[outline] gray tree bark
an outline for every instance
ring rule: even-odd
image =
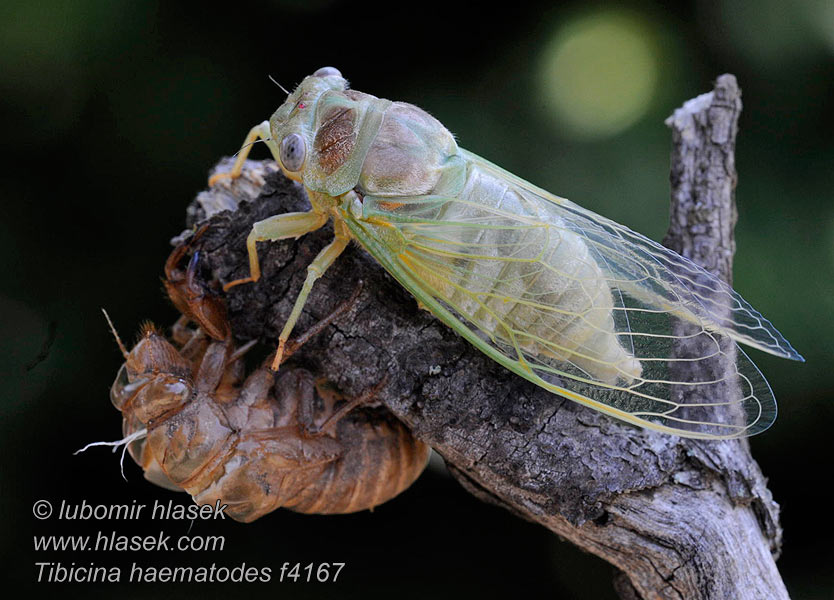
[[[622,598],[762,599],[788,597],[774,562],[782,540],[777,507],[745,441],[700,442],[635,428],[547,392],[497,366],[426,312],[360,248],[352,246],[316,285],[296,329],[299,334],[347,298],[361,282],[362,292],[352,311],[306,345],[295,358],[319,376],[327,377],[349,395],[357,395],[387,376],[389,382],[378,399],[444,458],[453,474],[473,494],[543,526],[614,565],[620,571],[613,584]],[[734,248],[735,186],[734,148],[741,102],[735,77],[723,74],[712,92],[689,101],[666,122],[673,129],[671,226],[664,243],[729,281]],[[241,180],[200,194],[188,211],[190,225],[209,218],[211,226],[198,243],[205,278],[227,281],[249,274],[245,240],[253,223],[274,214],[309,208],[301,188],[282,177],[272,162],[249,162]],[[236,286],[227,295],[233,330],[239,340],[259,339],[273,346],[305,278],[306,267],[333,235],[329,227],[296,240],[258,245],[263,274],[259,283]],[[217,170],[228,170],[226,161]]]

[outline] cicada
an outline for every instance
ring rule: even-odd
[[[768,383],[736,341],[788,359],[803,360],[785,338],[731,287],[685,258],[630,229],[538,187],[459,147],[453,135],[436,119],[415,105],[383,99],[351,89],[338,70],[327,66],[306,77],[272,116],[249,132],[231,172],[213,176],[210,184],[239,174],[253,142],[263,141],[286,176],[303,184],[311,204],[311,211],[276,215],[255,224],[247,239],[251,275],[227,283],[225,288],[260,279],[256,242],[299,237],[333,220],[335,237],[309,265],[307,278],[279,339],[276,363],[314,283],[354,239],[428,310],[499,364],[543,388],[633,424],[687,437],[730,438],[751,435],[766,429],[775,419],[776,403]],[[704,363],[703,378],[680,377],[682,363]],[[708,365],[724,356],[732,367],[717,375]],[[698,338],[697,351],[680,352],[679,342]]]

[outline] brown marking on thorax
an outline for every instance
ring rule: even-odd
[[[341,107],[333,107],[324,115],[322,124],[319,128],[314,140],[314,149],[317,155],[322,171],[327,175],[332,174],[347,160],[356,143],[356,130],[355,126],[356,116],[356,109]]]

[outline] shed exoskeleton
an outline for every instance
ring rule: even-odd
[[[397,495],[413,483],[426,466],[430,449],[385,409],[368,407],[377,389],[349,401],[302,368],[287,368],[277,375],[264,364],[246,376],[241,358],[251,344],[235,349],[229,334],[222,341],[209,338],[202,327],[188,328],[185,315],[178,320],[170,340],[151,325],[144,325],[139,342],[128,352],[122,347],[125,360],[111,389],[111,402],[122,412],[124,438],[139,434],[128,446],[129,453],[143,469],[147,479],[166,488],[188,491],[198,504],[225,504],[227,516],[248,523],[280,507],[304,513],[347,513],[373,508]],[[185,274],[173,271],[185,251],[179,247],[167,264],[169,294],[189,299],[189,313],[202,323],[211,323],[217,331],[229,331],[222,302],[201,302],[192,274],[196,262],[192,259]],[[287,347],[291,353],[348,308],[350,300]]]

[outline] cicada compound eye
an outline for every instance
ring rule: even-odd
[[[306,145],[303,137],[296,133],[292,133],[283,138],[280,149],[280,159],[285,169],[290,172],[296,172],[300,170],[304,162],[306,153]]]
[[[327,66],[319,69],[312,75],[315,77],[326,77],[333,76],[342,77],[341,73],[337,68]]]

